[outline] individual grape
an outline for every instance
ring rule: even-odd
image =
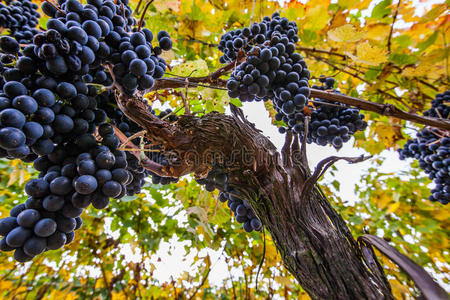
[[[67,217],[60,215],[56,217],[57,230],[62,232],[67,233],[73,231],[76,226],[76,219]]]
[[[72,196],[72,201],[71,199],[72,205],[76,208],[87,208],[91,203],[91,195],[83,195],[78,193],[74,193]]]
[[[96,178],[90,175],[83,175],[76,179],[75,182],[74,187],[76,191],[80,194],[85,195],[93,193],[97,188],[98,184]]]
[[[58,231],[56,231],[56,232],[47,238],[47,248],[51,250],[55,250],[60,248],[64,246],[66,243],[66,234],[62,232]]]
[[[2,236],[6,236],[10,231],[18,226],[17,221],[18,220],[14,217],[5,217],[7,218],[0,219],[0,235]]]
[[[97,193],[99,194],[96,194],[92,202],[92,206],[97,209],[102,209],[106,208],[109,204],[109,197],[101,194],[102,193]]]
[[[0,128],[0,147],[7,150],[11,149],[15,149],[21,146],[25,143],[26,139],[25,134],[20,130],[16,128],[10,127]]]
[[[26,119],[23,113],[16,109],[11,108],[7,108],[0,112],[0,125],[4,126],[5,127],[12,127],[21,129],[25,123]]]
[[[38,178],[40,179],[34,179],[28,182],[25,186],[25,192],[29,195],[37,198],[45,196],[49,191],[49,184],[43,179]]]
[[[102,193],[107,196],[110,197],[114,198],[120,195],[122,188],[120,184],[118,182],[111,180],[112,181],[107,181],[102,187]]]
[[[0,48],[3,52],[13,54],[18,53],[20,48],[19,43],[14,39],[8,36],[2,36],[0,39]]]
[[[81,229],[81,227],[83,223],[82,219],[80,217],[76,217],[78,218],[75,218],[76,222],[76,226],[74,230],[78,230],[80,227]]]
[[[55,233],[57,226],[56,222],[52,219],[50,218],[44,218],[37,222],[35,226],[34,227],[34,232],[37,236],[42,237],[48,237],[51,235]]]
[[[19,226],[11,230],[6,237],[6,242],[8,246],[15,248],[22,247],[25,242],[28,238],[32,236],[32,231],[23,227]]]
[[[37,101],[40,106],[52,107],[56,102],[56,100],[54,94],[50,90],[45,88],[40,88],[42,89],[37,89],[33,94],[33,98]]]
[[[27,209],[23,211],[17,216],[17,224],[25,228],[31,228],[38,222],[41,217],[40,212],[34,209]]]
[[[64,205],[64,200],[61,196],[53,195],[49,195],[45,197],[42,204],[43,208],[51,212],[55,212],[61,209]]]
[[[24,243],[23,250],[25,254],[31,257],[33,257],[44,252],[46,248],[47,244],[47,242],[45,238],[36,236],[33,236]]]
[[[6,237],[3,237],[0,241],[0,251],[6,251],[4,252],[13,251],[15,248],[8,246],[8,244],[6,242]]]
[[[103,151],[105,152],[101,152],[96,158],[96,164],[102,169],[111,169],[114,165],[115,161],[115,157],[114,156],[111,152],[107,151]]]
[[[37,111],[38,107],[38,105],[35,99],[29,96],[23,95],[14,98],[12,102],[12,106],[20,111],[24,114],[32,114]]]
[[[10,215],[12,217],[17,217],[22,211],[26,209],[26,208],[25,204],[20,204],[16,206],[12,209],[11,208]]]
[[[72,182],[69,178],[62,176],[61,176],[52,180],[50,184],[50,190],[52,194],[63,196],[69,194],[72,190]]]
[[[22,129],[23,133],[25,134],[26,138],[32,140],[36,140],[43,136],[44,132],[44,130],[42,126],[38,123],[31,121],[26,123],[25,124]]]
[[[22,248],[17,248],[14,253],[14,259],[19,262],[25,262],[29,261],[33,259],[33,257],[26,254]]]

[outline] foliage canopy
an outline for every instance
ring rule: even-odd
[[[263,254],[263,236],[259,233],[246,234],[232,219],[229,210],[218,203],[216,193],[205,192],[192,178],[186,177],[177,183],[166,186],[148,184],[141,196],[112,203],[107,209],[98,211],[91,207],[83,214],[84,225],[72,245],[24,265],[15,262],[4,253],[0,253],[0,295],[5,298],[111,297],[117,299],[138,297],[173,298],[177,296],[212,298],[260,297],[273,296],[307,298],[306,294],[284,268],[269,236],[265,237],[266,247],[259,287],[255,289],[256,273]],[[224,31],[245,26],[277,11],[298,23],[300,41],[298,49],[303,55],[312,74],[335,77],[343,93],[375,102],[393,104],[407,111],[421,112],[429,108],[435,95],[449,87],[449,52],[450,28],[448,3],[437,4],[422,12],[417,10],[416,1],[322,0],[305,3],[290,2],[281,7],[276,2],[248,1],[157,0],[151,4],[145,18],[151,31],[167,30],[174,39],[174,49],[163,54],[173,67],[165,76],[204,76],[220,67],[216,45]],[[333,204],[349,225],[355,237],[367,230],[389,240],[395,247],[436,276],[442,283],[449,284],[449,209],[440,204],[427,201],[430,181],[414,161],[409,170],[400,170],[395,174],[383,174],[378,171],[383,162],[384,150],[392,151],[401,147],[413,132],[405,127],[417,129],[421,126],[372,113],[366,113],[371,128],[355,136],[354,145],[375,156],[360,182],[355,182],[356,203],[350,203],[339,197],[341,176],[338,169],[333,170],[331,182],[323,188],[335,200]],[[0,216],[4,216],[16,204],[25,200],[23,185],[34,174],[31,167],[23,163],[2,161],[0,165]],[[175,241],[184,246],[184,256],[193,259],[192,271],[179,274],[167,282],[161,282],[153,276],[161,265],[158,261],[160,244]],[[228,102],[240,105],[236,99],[229,99],[225,91],[199,87],[188,91],[187,99],[191,112],[202,114],[214,111],[224,112]],[[410,298],[417,294],[412,282],[390,261],[381,259],[396,297]],[[216,250],[224,258],[230,275],[219,285],[213,284],[208,277],[216,265],[206,249]],[[182,107],[183,103],[176,90],[172,92],[154,92],[145,96],[150,102]],[[273,118],[274,112],[270,105],[265,105]],[[131,0],[131,7],[139,4]]]

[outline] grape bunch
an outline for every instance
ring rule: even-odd
[[[164,74],[166,68],[165,61],[158,57],[162,50],[171,50],[172,44],[169,35],[166,31],[159,32],[157,38],[160,46],[152,47],[153,33],[145,28],[137,32],[131,32],[131,27],[137,23],[131,16],[131,10],[126,1],[90,0],[85,6],[76,0],[60,1],[61,6],[59,10],[45,1],[42,6],[43,10],[50,18],[47,23],[47,32],[34,36],[35,50],[33,54],[45,62],[45,68],[53,75],[64,76],[71,72],[83,76],[83,80],[88,83],[97,83],[107,86],[113,83],[113,78],[126,94],[131,95],[137,90],[145,90],[152,87],[155,79],[161,78]],[[103,65],[111,65],[111,73]]]
[[[99,126],[99,134],[102,138],[102,145],[98,145],[94,135],[82,134],[76,141],[59,144],[52,153],[38,158],[34,160],[34,168],[39,171],[39,178],[30,180],[24,188],[29,197],[25,204],[20,204],[11,210],[10,217],[0,219],[0,235],[4,236],[0,243],[2,252],[15,250],[14,256],[17,261],[24,262],[45,251],[59,248],[73,240],[74,236],[74,231],[80,227],[82,222],[80,216],[85,208],[91,204],[98,209],[102,209],[109,205],[109,197],[118,199],[124,196],[126,192],[126,185],[132,181],[132,174],[126,170],[127,164],[125,153],[114,149],[119,142],[115,136],[113,127],[107,123]]]
[[[238,98],[242,101],[263,101],[272,100],[273,106],[277,113],[274,118],[278,121],[282,121],[288,126],[279,128],[280,133],[284,133],[288,130],[292,130],[301,136],[305,133],[305,116],[311,117],[307,139],[308,143],[313,142],[323,146],[330,144],[339,150],[357,130],[364,130],[367,126],[363,115],[359,113],[359,109],[349,107],[341,104],[323,100],[309,101],[310,93],[309,83],[310,73],[305,62],[299,53],[295,53],[295,44],[298,40],[296,24],[280,17],[276,12],[271,19],[267,17],[260,23],[255,23],[249,28],[240,29],[224,34],[218,47],[224,54],[221,58],[221,62],[229,62],[236,58],[241,50],[246,56],[245,61],[236,67],[227,83],[228,95],[233,98]],[[324,90],[333,90],[334,79],[322,77],[321,82],[325,85],[313,87]]]
[[[26,57],[20,57],[17,64],[18,69],[12,68],[5,71],[4,78],[8,78],[10,73],[17,72],[19,76],[23,76],[22,81],[7,81],[4,85],[0,97],[0,157],[17,158],[28,160],[38,155],[47,155],[53,152],[55,144],[59,144],[63,141],[70,140],[84,134],[93,134],[96,126],[106,121],[106,115],[103,110],[97,109],[95,97],[96,91],[81,81],[75,81],[73,84],[65,81],[59,82],[54,78],[40,75],[32,75],[28,77],[21,72],[21,62]],[[23,83],[29,85],[28,89]]]
[[[296,125],[292,121],[280,113],[274,116],[277,121],[283,121],[293,127],[294,132],[298,133],[302,139],[304,136],[305,125],[304,121],[306,116],[310,117],[307,140],[308,143],[315,143],[322,146],[330,144],[336,149],[340,149],[345,142],[349,141],[350,137],[358,131],[364,131],[367,127],[367,122],[364,121],[365,116],[360,113],[359,109],[350,107],[340,103],[317,98],[308,102],[307,108],[296,114]],[[333,89],[335,82],[334,78],[328,78],[321,76],[319,80],[323,84],[320,86],[313,86],[314,89],[332,91],[339,94],[339,91]],[[282,132],[287,129],[280,128]]]
[[[141,130],[138,126],[121,113],[115,106],[114,91],[99,93],[95,84],[111,85],[118,82],[113,80],[114,74],[105,65],[116,64],[124,49],[117,49],[122,43],[130,42],[130,51],[136,51],[146,63],[150,60],[156,71],[146,72],[155,79],[164,74],[165,62],[156,56],[170,48],[172,43],[166,31],[158,34],[159,47],[151,47],[152,33],[147,29],[132,32],[132,26],[136,24],[127,1],[91,0],[85,6],[75,0],[60,0],[58,8],[45,1],[42,5],[43,12],[52,17],[47,22],[48,30],[35,34],[30,45],[21,46],[15,39],[5,36],[0,39],[0,73],[2,77],[0,84],[0,157],[31,162],[40,173],[38,178],[30,180],[24,190],[29,196],[28,200],[12,209],[9,217],[0,220],[0,235],[4,236],[0,243],[0,251],[14,251],[16,260],[24,262],[45,251],[59,248],[73,240],[75,230],[81,226],[81,214],[90,204],[97,209],[104,209],[112,198],[119,199],[126,195],[138,194],[150,172],[143,169],[136,157],[118,149],[120,142],[115,131],[114,125],[129,136]],[[162,164],[169,164],[162,153],[152,152],[147,156]],[[178,179],[172,178],[162,178],[155,175],[154,181],[168,183]],[[127,72],[133,72],[132,65],[127,65]],[[176,120],[176,115],[169,115],[168,120]],[[166,111],[160,117],[171,113]]]
[[[210,192],[214,191],[216,188],[220,190],[219,199],[222,203],[227,202],[227,205],[235,215],[236,222],[243,224],[243,229],[247,232],[258,231],[262,231],[262,223],[256,216],[248,202],[240,196],[239,192],[231,187],[228,186],[228,177],[223,168],[216,164],[213,164],[213,169],[208,174],[206,178],[196,180],[199,184],[204,185],[206,190]]]
[[[11,3],[7,2],[6,6],[0,3],[0,27],[9,29],[11,34],[18,42],[23,43],[28,43],[32,41],[34,35],[40,32],[35,28],[39,22],[40,14],[37,12],[38,6],[37,4],[33,3],[29,0],[22,0],[20,1],[15,1]]]
[[[298,31],[296,22],[291,22],[286,18],[281,18],[279,13],[274,13],[271,18],[267,16],[259,23],[253,23],[250,27],[246,27],[242,29],[233,30],[222,35],[219,44],[218,49],[225,54],[220,57],[220,62],[223,63],[231,62],[237,58],[240,50],[246,53],[252,51],[253,46],[262,45],[271,40],[275,35],[285,37],[291,42],[295,44],[299,39],[297,35]]]
[[[310,73],[305,62],[300,54],[295,53],[295,44],[298,40],[297,28],[294,22],[290,22],[285,18],[280,18],[279,13],[274,13],[271,18],[266,18],[260,23],[255,23],[251,27],[225,34],[222,38],[222,49],[225,53],[223,57],[227,62],[229,57],[235,57],[239,51],[245,51],[246,60],[235,69],[227,83],[228,95],[233,98],[238,98],[242,101],[263,101],[272,100],[279,119],[283,119],[290,129],[303,121],[303,110],[308,101],[310,94],[309,83]],[[243,37],[247,36],[249,32],[258,32],[256,36],[252,35],[241,44]]]
[[[164,74],[166,67],[165,61],[157,56],[161,54],[161,50],[171,50],[172,44],[169,35],[166,31],[160,31],[157,36],[159,47],[153,48],[151,43],[153,39],[153,33],[149,30],[145,28],[138,32],[132,33],[130,37],[121,37],[120,35],[111,33],[107,36],[107,43],[115,51],[108,60],[114,65],[113,70],[114,75],[117,81],[123,88],[126,94],[132,95],[137,90],[143,91],[152,87],[155,79],[161,78]]]
[[[219,195],[219,200],[222,202],[227,202],[227,205],[234,214],[235,214],[235,218],[237,222],[243,224],[243,229],[247,232],[258,231],[262,231],[262,222],[258,219],[248,203],[245,199],[242,199],[233,192],[221,192]]]
[[[424,128],[417,134],[415,139],[408,140],[402,149],[398,150],[400,159],[403,160],[407,158],[416,158],[419,162],[419,167],[425,171],[434,182],[436,186],[431,190],[431,194],[428,199],[433,202],[437,201],[445,205],[450,201],[450,137],[447,132],[434,128]],[[435,99],[432,102],[432,108],[424,113],[425,116],[435,117],[443,119],[447,119],[450,112],[450,108],[448,104],[450,101],[450,90],[441,94],[437,94]]]

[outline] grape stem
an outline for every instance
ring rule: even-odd
[[[154,0],[152,0],[148,2],[145,7],[142,13],[139,23],[138,27],[138,31],[140,31],[142,27],[144,19],[146,13],[148,8]]]
[[[129,149],[133,149],[132,151],[128,150],[130,154],[134,155],[141,162],[141,166],[146,169],[158,175],[163,177],[167,177],[169,174],[165,171],[163,166],[151,160],[146,156],[142,160],[141,158],[141,154],[142,150],[131,142],[132,141],[130,141],[126,143],[126,145]],[[123,144],[127,139],[127,138],[124,133],[121,132],[118,128],[114,126],[116,135]]]
[[[63,14],[64,17],[66,14],[65,12],[61,10],[58,6],[50,1],[44,1],[48,3],[61,13]]]
[[[140,137],[144,135],[145,135],[146,131],[145,130],[141,130],[143,131],[140,131],[134,134],[129,137],[124,141],[122,143],[120,146],[120,148],[122,148],[126,146],[129,142],[138,137]]]

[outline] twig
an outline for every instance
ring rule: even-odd
[[[141,130],[143,131],[140,131],[134,134],[129,137],[123,142],[122,143],[119,147],[121,148],[125,146],[127,144],[134,139],[143,135],[145,135],[146,131],[145,130]]]
[[[296,47],[297,50],[308,52],[318,53],[322,53],[330,55],[338,56],[344,59],[347,59],[348,57],[347,55],[334,52],[330,50],[325,50],[313,48],[303,47]]]
[[[336,162],[340,160],[345,160],[351,164],[361,162],[366,160],[372,157],[372,156],[365,157],[363,154],[359,157],[344,157],[332,156],[324,159],[318,163],[313,174],[305,181],[301,190],[301,195],[308,193],[317,181],[327,170],[329,168]]]
[[[148,152],[161,152],[161,150],[155,149],[142,149],[126,148],[118,148],[115,150],[126,151],[131,151]]]
[[[46,0],[48,1],[44,1],[48,3],[61,13],[63,14],[64,17],[66,14],[63,10],[62,10],[55,4],[50,1]]]
[[[177,40],[181,41],[197,43],[199,43],[206,46],[211,47],[218,47],[218,44],[205,42],[203,41],[191,38],[187,39],[182,38]]]
[[[188,85],[186,85],[185,91],[184,95],[182,91],[180,94],[180,96],[183,102],[183,104],[185,108],[185,113],[186,115],[190,115],[191,114],[189,104],[187,99],[188,97]]]
[[[373,84],[360,76],[337,66],[334,64],[323,58],[318,56],[312,55],[316,60],[323,62],[327,64],[335,69],[340,71],[360,80],[365,83],[369,85]],[[399,97],[390,94],[380,89],[377,89],[377,93],[378,92],[382,94],[399,102],[410,110],[412,110],[412,108],[408,105]],[[348,66],[344,65],[344,68]]]
[[[258,280],[259,274],[262,268],[262,266],[264,262],[266,251],[266,240],[264,227],[264,225],[262,229],[263,239],[263,252],[260,264],[259,264],[256,276],[255,285],[255,291],[259,290],[258,289]]]
[[[401,0],[398,0],[398,2],[395,13],[394,14],[390,30],[388,38],[387,48],[389,53],[391,52],[391,42],[393,31],[394,25],[396,21],[398,15],[399,9],[401,2]]]
[[[226,80],[220,80],[219,78],[233,69],[245,59],[242,57],[220,68],[206,76],[200,77],[192,77],[188,78],[188,82],[186,82],[186,78],[177,78],[179,77],[171,78],[163,78],[155,81],[154,86],[150,90],[145,92],[145,93],[162,89],[175,88],[182,88],[187,85],[185,84],[197,86],[195,85],[202,86],[198,83],[203,83],[216,84],[213,86],[205,86],[208,87],[217,88],[221,88],[226,86]]]
[[[142,167],[160,176],[165,177],[170,177],[170,175],[165,171],[163,166],[151,160],[146,156],[141,161],[141,163]],[[132,149],[135,149],[132,151],[128,151],[135,156],[138,160],[141,159],[141,149],[139,148],[131,142],[128,142],[126,145]],[[120,141],[122,142],[126,141],[127,137],[116,127],[115,128],[115,132]]]
[[[146,12],[148,8],[152,3],[155,0],[151,0],[151,1],[147,3],[144,9],[139,22],[138,29],[137,31],[140,31],[143,23]]]
[[[139,15],[139,9],[142,2],[142,0],[139,0],[139,1],[135,10],[135,13]]]

